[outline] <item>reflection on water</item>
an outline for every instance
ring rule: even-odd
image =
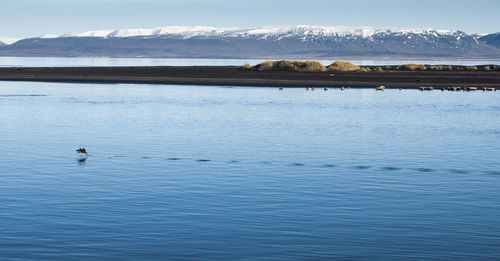
[[[77,162],[79,166],[84,166],[86,162],[87,158],[86,157],[84,158],[77,158]]]
[[[226,88],[191,86],[24,83],[0,82],[0,256],[6,260],[166,260],[235,260],[239,259],[300,260],[377,260],[381,259],[414,260],[442,259],[494,260],[500,252],[500,208],[500,163],[495,156],[500,150],[499,93],[467,92],[438,92],[357,90],[309,92],[297,88],[278,93],[275,88]],[[91,154],[88,159],[75,161],[75,148],[83,144]]]

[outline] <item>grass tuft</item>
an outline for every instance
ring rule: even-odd
[[[340,61],[336,61],[327,67],[329,71],[357,71],[361,69],[361,67],[354,64],[350,62]]]
[[[245,71],[249,71],[253,70],[253,68],[250,64],[246,63],[248,64],[245,64],[239,67],[239,69]]]
[[[399,65],[397,68],[397,70],[410,71],[422,71],[427,70],[427,67],[425,65],[421,64],[402,64],[404,65]]]
[[[253,67],[253,70],[262,71],[326,71],[326,67],[317,61],[296,61],[282,60],[280,61],[265,61]]]

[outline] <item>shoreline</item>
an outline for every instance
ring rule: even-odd
[[[201,59],[216,60],[257,60],[265,61],[268,60],[310,60],[312,59],[320,61],[333,61],[337,60],[350,61],[397,61],[401,62],[412,61],[496,61],[500,61],[500,57],[494,57],[474,56],[470,57],[456,56],[441,56],[437,57],[433,56],[432,57],[424,56],[368,56],[365,55],[361,56],[341,56],[313,57],[307,56],[305,57],[301,56],[297,57],[291,56],[248,56],[250,57],[232,56],[229,57],[225,56],[202,56],[198,57],[188,56],[115,56],[91,56],[93,55],[85,56],[68,56],[46,55],[20,55],[0,54],[0,58],[78,58],[91,58],[126,59],[174,59],[197,60]]]
[[[269,71],[241,71],[238,66],[142,66],[136,67],[122,66],[120,67],[6,67],[0,68],[0,81],[66,82],[71,83],[119,83],[152,84],[201,85],[236,86],[275,87],[332,87],[371,88],[382,85],[388,89],[395,88],[416,89],[423,86],[442,88],[459,86],[464,87],[483,87],[500,88],[500,72],[496,71],[487,72],[481,71],[420,71],[348,72],[327,72]]]

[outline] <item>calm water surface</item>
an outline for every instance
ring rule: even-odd
[[[442,92],[351,90],[336,90],[307,92],[303,89],[196,87],[190,86],[71,84],[0,82],[0,260],[363,260],[498,260],[500,256],[500,92]],[[85,146],[90,154],[86,161],[77,161],[75,149]]]
[[[77,67],[100,66],[196,66],[222,66],[229,65],[238,66],[247,63],[254,65],[260,63],[265,60],[259,59],[185,59],[163,58],[121,58],[99,57],[0,57],[0,67],[58,67],[73,66]],[[395,65],[408,63],[431,64],[475,65],[493,64],[500,65],[500,60],[349,60],[359,65]],[[319,60],[325,65],[329,65],[335,60]]]

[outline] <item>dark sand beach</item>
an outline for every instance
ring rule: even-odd
[[[39,67],[35,68],[17,67],[0,68],[0,80],[5,81],[71,82],[84,83],[138,83],[161,84],[202,85],[233,86],[296,87],[338,87],[343,86],[357,88],[371,88],[376,86],[383,85],[387,88],[418,88],[424,86],[430,86],[438,88],[460,86],[464,87],[471,86],[500,88],[500,71],[399,71],[369,72],[308,72],[286,71],[242,71],[236,66],[156,66],[154,67]]]

